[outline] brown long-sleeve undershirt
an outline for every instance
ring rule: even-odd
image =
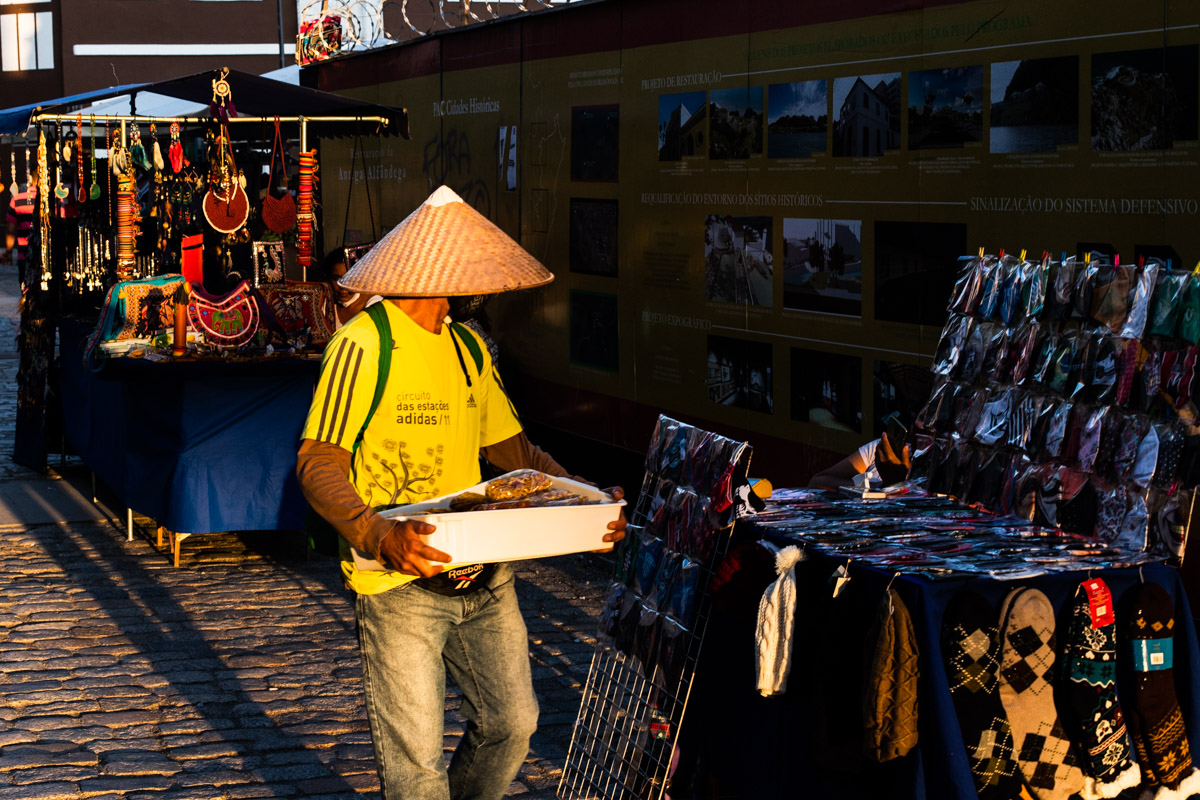
[[[297,475],[302,492],[314,510],[330,523],[354,548],[375,558],[379,558],[381,541],[393,527],[393,523],[375,512],[362,501],[349,479],[352,453],[334,444],[303,439],[298,454]],[[536,469],[553,476],[571,477],[548,453],[535,446],[522,432],[496,444],[482,448],[481,452],[490,463],[505,471],[523,468]]]

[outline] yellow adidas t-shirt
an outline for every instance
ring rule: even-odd
[[[458,341],[461,363],[450,324],[443,324],[438,335],[424,329],[392,303],[384,300],[393,339],[391,367],[383,397],[353,459],[352,483],[367,506],[415,503],[465,488],[480,482],[478,450],[519,434],[521,427],[499,381],[485,345],[475,338],[484,360],[479,374],[466,343]],[[373,401],[379,357],[379,334],[367,313],[360,313],[335,332],[326,349],[316,390],[302,438],[331,443],[351,451]],[[345,545],[341,564],[349,587],[361,594],[379,593],[416,579],[417,575],[356,569]],[[461,326],[457,329],[474,338],[475,333]]]

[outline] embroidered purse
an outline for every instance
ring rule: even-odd
[[[209,343],[220,345],[239,346],[251,341],[258,329],[261,314],[248,282],[243,280],[230,292],[223,296],[210,295],[198,286],[193,288],[187,311],[189,324],[196,330],[203,333]]]
[[[270,168],[266,191],[261,208],[261,217],[266,227],[276,233],[282,234],[291,230],[296,224],[296,206],[293,198],[287,190],[286,169],[281,138],[279,117],[276,117],[274,123],[274,139],[270,159]],[[273,178],[274,158],[277,148],[280,153],[280,159],[283,165],[284,185],[284,194],[278,198],[272,194],[274,183]]]
[[[294,282],[282,287],[261,287],[260,291],[285,333],[291,335],[308,328],[313,344],[321,344],[329,341],[333,334],[334,324],[332,319],[333,301],[328,285],[320,282]]]
[[[148,338],[173,325],[175,291],[183,283],[183,276],[175,273],[148,279],[119,282],[110,287],[107,293],[100,319],[85,348],[84,361],[90,368],[94,368],[93,354],[98,345],[103,342]]]

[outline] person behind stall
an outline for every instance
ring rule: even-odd
[[[444,185],[364,256],[342,280],[350,292],[387,298],[374,309],[349,320],[329,342],[299,451],[297,473],[305,498],[341,536],[341,566],[348,586],[357,593],[356,616],[369,724],[384,800],[500,800],[525,759],[538,714],[530,670],[527,631],[517,603],[512,570],[507,563],[466,565],[442,572],[452,556],[427,544],[433,524],[379,515],[376,507],[416,502],[463,489],[480,482],[480,455],[503,471],[529,467],[559,477],[568,472],[526,437],[486,349],[474,333],[450,321],[472,296],[543,285],[554,278],[542,265]],[[443,759],[445,684],[447,672],[461,690],[466,729],[447,771]],[[625,536],[624,514],[596,536],[597,547],[610,547]],[[394,342],[388,374],[379,376],[380,324]],[[384,570],[358,568],[352,548],[384,565]],[[378,378],[386,381],[381,401],[369,419]],[[608,491],[618,500],[624,492],[616,486]]]
[[[884,433],[880,438],[867,443],[837,463],[813,476],[809,483],[809,488],[834,489],[851,486],[856,475],[865,473],[870,479],[873,486],[887,486],[904,480],[911,465],[909,445],[903,445],[897,450],[888,434]]]
[[[331,291],[334,300],[335,322],[335,329],[340,328],[356,314],[380,299],[377,295],[369,295],[348,290],[339,281],[348,273],[343,250],[339,248],[328,253],[322,263],[323,273]]]

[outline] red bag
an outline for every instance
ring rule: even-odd
[[[203,234],[195,234],[182,237],[181,247],[182,265],[182,272],[186,281],[195,286],[203,284]]]
[[[243,280],[230,292],[223,296],[210,295],[199,286],[193,287],[187,311],[190,325],[196,330],[203,333],[209,343],[219,345],[240,346],[250,341],[258,330],[260,313],[249,283]]]

